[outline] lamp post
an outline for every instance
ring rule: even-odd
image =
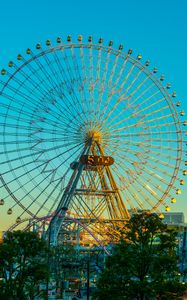
[[[88,256],[87,263],[87,300],[91,299],[90,298],[90,260]]]
[[[49,267],[49,273],[47,277],[46,284],[46,292],[45,299],[48,300],[48,295],[49,285],[50,269],[50,255],[49,251],[50,252],[51,236],[51,230],[52,224],[55,219],[60,212],[62,211],[66,212],[68,209],[65,207],[60,207],[55,213],[51,219],[48,229],[48,250],[47,259],[47,263]]]

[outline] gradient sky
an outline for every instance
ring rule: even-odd
[[[124,45],[124,51],[131,47],[137,55],[140,52],[145,60],[150,59],[152,67],[158,67],[160,74],[165,74],[166,81],[171,83],[173,90],[177,92],[178,99],[181,100],[183,108],[187,111],[187,100],[185,99],[187,94],[186,72],[187,68],[187,0],[143,0],[139,1],[135,0],[99,0],[90,1],[86,0],[72,1],[55,0],[51,1],[47,0],[33,0],[28,2],[21,0],[4,1],[0,0],[0,69],[7,66],[8,60],[14,60],[18,53],[24,53],[27,47],[33,48],[37,42],[44,43],[47,38],[54,40],[60,35],[66,42],[66,37],[69,33],[75,41],[78,34],[82,34],[85,39],[91,34],[96,41],[101,35],[106,42],[113,40],[116,47],[121,43]],[[183,190],[183,195],[180,196],[173,210],[185,212],[187,222],[187,183]],[[4,217],[0,223],[0,230],[4,228],[3,223],[12,221]]]

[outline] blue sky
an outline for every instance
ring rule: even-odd
[[[135,0],[129,1],[123,0],[109,1],[88,1],[84,0],[76,1],[44,0],[28,2],[21,0],[13,1],[1,1],[0,20],[0,65],[4,66],[20,52],[24,52],[26,48],[34,46],[36,42],[43,42],[48,38],[54,39],[59,35],[65,38],[70,33],[75,39],[78,34],[82,34],[85,38],[89,35],[93,35],[96,40],[101,36],[107,41],[111,39],[114,41],[114,47],[123,42],[125,49],[132,47],[136,53],[142,53],[144,59],[150,59],[153,65],[157,66],[161,73],[165,73],[167,79],[173,83],[173,88],[176,89],[180,98],[184,98],[186,94],[185,77],[187,62],[186,56],[187,50],[187,20],[186,16],[187,4],[186,0],[161,0],[153,1],[147,0],[139,1]]]
[[[13,1],[6,1],[0,2],[0,69],[6,66],[9,60],[14,60],[18,53],[24,53],[27,47],[33,48],[37,42],[44,42],[49,37],[53,42],[57,36],[61,36],[65,41],[68,34],[72,35],[73,39],[76,39],[78,34],[82,34],[85,39],[91,34],[96,41],[101,35],[105,41],[113,40],[116,47],[121,43],[124,45],[124,49],[133,48],[135,53],[141,53],[145,60],[150,59],[152,67],[158,67],[160,74],[165,74],[166,82],[171,82],[173,90],[177,92],[178,99],[183,103],[183,107],[187,112],[187,100],[185,99],[187,94],[186,74],[187,66],[187,20],[186,16],[187,8],[187,0],[144,0],[140,1],[134,0],[117,0],[113,1],[99,0],[90,1],[86,0],[72,1],[55,0],[51,1],[47,0],[35,0],[27,2],[22,0]],[[187,190],[187,183],[183,190],[183,194],[176,205],[176,210],[185,212],[187,221],[187,202],[185,205]]]

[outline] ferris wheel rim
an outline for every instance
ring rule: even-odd
[[[54,47],[51,47],[33,56],[28,60],[24,61],[24,62],[12,75],[4,85],[0,93],[2,94],[6,88],[9,84],[9,83],[19,71],[34,60],[38,59],[46,54],[54,52],[58,50],[76,48],[87,48],[87,49],[91,48],[95,50],[101,50],[106,52],[110,52],[110,56],[112,54],[120,57],[124,59],[128,58],[131,63],[136,63],[136,67],[140,69],[144,68],[146,72],[142,71],[148,76],[149,76],[151,81],[155,84],[162,94],[166,95],[165,98],[169,106],[170,110],[173,114],[172,116],[175,122],[177,145],[177,155],[175,163],[175,167],[170,181],[163,195],[157,203],[152,207],[151,212],[158,208],[160,204],[164,201],[176,180],[177,176],[179,172],[182,155],[182,131],[180,125],[180,123],[176,109],[167,90],[161,83],[157,77],[144,65],[139,61],[133,57],[129,56],[121,51],[113,49],[114,48],[96,44],[92,44],[72,43],[70,44],[65,44]]]

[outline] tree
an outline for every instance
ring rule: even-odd
[[[1,281],[0,294],[0,299],[4,300],[5,299],[13,300],[16,299],[22,300],[29,299],[34,299],[34,294],[36,286],[43,280],[46,279],[48,272],[48,268],[46,260],[47,245],[45,241],[39,238],[39,237],[36,233],[30,232],[16,231],[14,232],[8,232],[2,244],[0,244],[0,275],[2,279]]]
[[[120,243],[114,247],[111,255],[107,258],[105,268],[98,281],[94,299],[101,300],[119,300],[126,299],[130,300],[134,299],[141,300],[153,300],[151,299],[166,300],[179,299],[184,293],[186,286],[179,281],[179,275],[178,258],[176,252],[176,233],[173,231],[168,229],[166,225],[164,225],[156,214],[141,213],[132,216],[130,220],[125,225],[121,233],[122,237]]]

